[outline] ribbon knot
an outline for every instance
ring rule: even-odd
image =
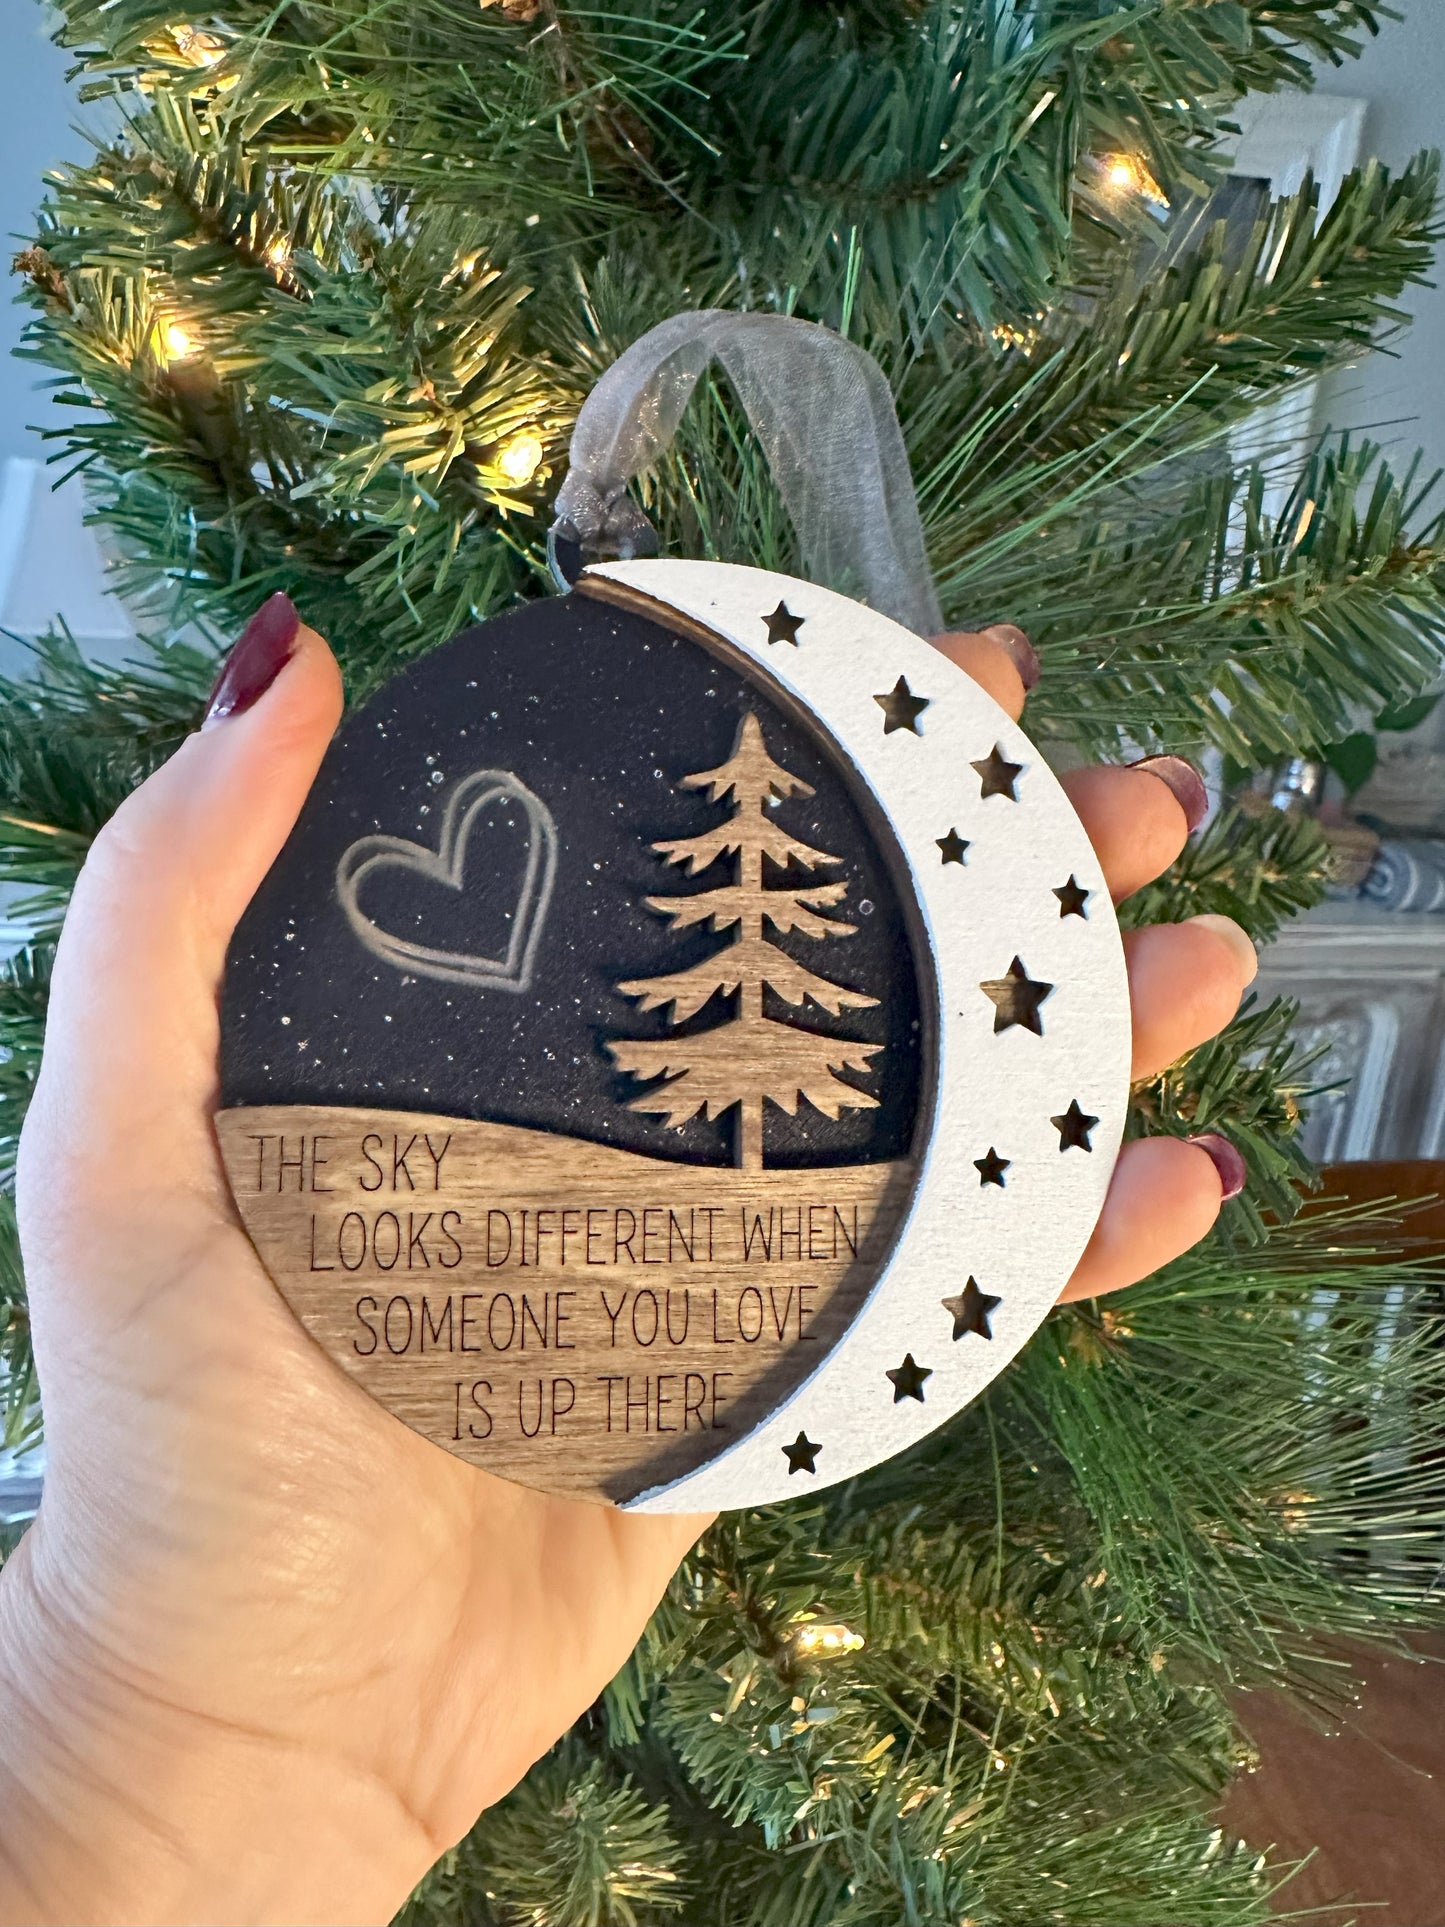
[[[656,536],[648,517],[627,493],[625,483],[606,494],[583,475],[574,471],[568,479],[565,519],[560,494],[558,500],[559,521],[564,519],[571,535],[586,548],[619,555],[640,553],[650,543],[655,550]]]
[[[923,636],[944,626],[929,566],[913,482],[891,392],[878,364],[861,348],[817,324],[777,315],[701,310],[674,315],[636,340],[600,378],[578,414],[550,541],[555,565],[570,583],[576,570],[559,565],[564,549],[627,557],[656,553],[657,539],[648,518],[626,493],[629,482],[669,446],[699,377],[714,359],[723,367],[761,445],[798,537],[804,568],[812,579],[855,596]]]

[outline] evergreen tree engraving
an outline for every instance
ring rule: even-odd
[[[737,881],[695,895],[647,898],[647,906],[669,917],[674,932],[709,921],[714,931],[735,930],[731,943],[688,969],[618,985],[647,1011],[671,1004],[673,1025],[687,1022],[716,995],[736,995],[734,1016],[708,1030],[662,1040],[620,1040],[608,1045],[618,1067],[641,1079],[667,1075],[668,1081],[634,1099],[629,1108],[662,1115],[676,1126],[700,1112],[713,1118],[738,1105],[737,1162],[746,1171],[763,1167],[763,1102],[767,1098],[792,1116],[802,1098],[833,1119],[845,1108],[876,1108],[877,1099],[835,1075],[839,1070],[865,1071],[883,1046],[838,1039],[771,1018],[764,1012],[764,987],[795,1008],[809,1001],[830,1014],[877,1005],[878,1000],[814,974],[776,946],[764,928],[820,939],[854,934],[856,926],[822,914],[846,895],[846,882],[766,885],[764,859],[783,871],[792,863],[810,871],[842,860],[799,841],[770,819],[775,804],[814,793],[809,785],[771,759],[756,714],[744,716],[731,755],[722,766],[685,777],[680,787],[705,790],[713,803],[731,799],[732,819],[698,836],[653,845],[665,861],[697,873],[724,855],[737,858]]]

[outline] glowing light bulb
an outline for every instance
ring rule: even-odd
[[[216,35],[187,24],[179,24],[168,29],[172,41],[180,58],[193,67],[206,67],[216,64],[226,53],[226,43]]]
[[[1121,152],[1103,155],[1096,163],[1104,185],[1118,196],[1136,196],[1160,208],[1168,208],[1167,198],[1142,157],[1138,154]]]
[[[1036,346],[1039,339],[1039,329],[1031,324],[1020,327],[1001,321],[990,330],[991,338],[1003,348],[1029,353]]]
[[[193,356],[198,350],[198,345],[186,328],[176,321],[169,321],[164,325],[163,336],[166,352],[173,359],[181,360]]]
[[[845,1624],[808,1622],[798,1626],[791,1636],[795,1651],[817,1657],[840,1656],[861,1649],[865,1644],[864,1638]]]
[[[545,452],[541,439],[532,430],[523,430],[514,435],[504,446],[498,455],[497,466],[504,478],[513,485],[522,486],[531,480],[542,462]]]

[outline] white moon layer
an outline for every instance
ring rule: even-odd
[[[602,565],[587,576],[613,582],[714,634],[815,716],[887,818],[908,865],[937,975],[937,1063],[915,1192],[894,1247],[855,1320],[811,1375],[767,1419],[700,1469],[638,1496],[629,1511],[700,1511],[774,1502],[840,1482],[908,1447],[965,1405],[1012,1359],[1047,1314],[1083,1252],[1105,1197],[1126,1118],[1131,1032],[1125,959],[1105,880],[1085,832],[1055,777],[1023,732],[979,686],[920,637],[837,593],[790,578],[732,565],[660,560]],[[994,1033],[994,1006],[979,985],[1005,976],[1017,955],[1032,978],[1055,986],[1042,1007],[1042,1037],[1019,1025]],[[988,1341],[972,1331],[957,1340],[943,1299],[962,1292],[969,1277],[997,1300]],[[902,678],[927,704],[916,727],[886,732],[878,697]],[[1016,798],[984,795],[974,764],[997,748],[1021,769]],[[1090,1150],[1062,1149],[1053,1119],[1076,1102],[1096,1119]],[[927,1372],[923,1399],[896,1397],[887,1373],[908,1355]],[[782,602],[800,619],[796,644],[768,642],[765,617]],[[1063,915],[1054,890],[1072,877],[1089,892],[1086,916]],[[982,1184],[974,1162],[993,1148],[1010,1161],[1003,1187]],[[817,1447],[814,1472],[792,1471],[785,1449],[803,1432]],[[943,863],[937,841],[953,830],[969,844],[964,863]]]

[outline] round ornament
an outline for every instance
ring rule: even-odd
[[[587,568],[572,593],[500,616],[423,658],[347,721],[331,747],[296,829],[235,935],[224,993],[222,1151],[242,1219],[279,1290],[326,1354],[401,1420],[467,1461],[526,1484],[641,1510],[706,1510],[813,1493],[909,1446],[972,1398],[1019,1349],[1053,1304],[1084,1248],[1103,1202],[1126,1115],[1131,1021],[1122,949],[1106,885],[1084,830],[1042,756],[979,686],[908,628],[827,588],[758,570],[702,562],[635,560]]]

